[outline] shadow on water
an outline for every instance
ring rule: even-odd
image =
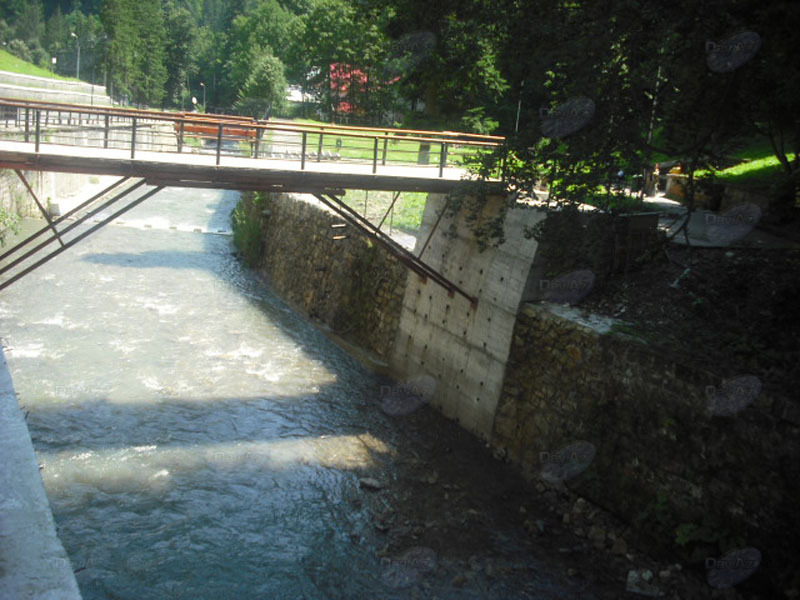
[[[203,255],[198,252],[179,252],[149,251],[140,253],[99,253],[86,256],[82,260],[96,264],[111,265],[121,267],[143,268],[166,267],[181,269],[195,268],[196,259]]]

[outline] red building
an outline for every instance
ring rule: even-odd
[[[360,69],[344,63],[332,63],[330,67],[330,90],[335,112],[346,114],[354,114],[358,112],[358,102],[366,96],[370,87],[375,91],[381,87],[381,83],[370,82],[369,75]],[[385,83],[392,84],[400,79],[399,76]]]

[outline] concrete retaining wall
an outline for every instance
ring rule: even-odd
[[[8,99],[34,101],[58,102],[93,105],[108,106],[112,104],[111,98],[107,95],[105,87],[77,81],[68,81],[38,77],[3,71],[0,71],[0,97]]]
[[[47,210],[51,204],[57,203],[59,199],[75,193],[90,183],[91,176],[87,175],[49,172],[28,171],[23,173],[39,199]],[[14,172],[9,170],[1,170],[0,175],[0,206],[9,212],[24,217],[42,217],[41,213],[22,182]]]
[[[437,384],[431,405],[482,439],[487,441],[491,435],[497,402],[500,396],[516,314],[537,247],[536,240],[524,238],[523,229],[534,225],[545,214],[532,208],[517,208],[509,211],[505,221],[506,241],[502,246],[480,252],[472,234],[462,219],[457,218],[455,239],[446,234],[454,220],[444,217],[421,258],[469,294],[479,298],[476,309],[461,294],[450,297],[445,289],[430,281],[426,283],[413,273],[408,276],[401,316],[391,360],[392,372],[399,378],[426,374],[435,377]],[[430,194],[414,254],[419,254],[445,202],[445,196]],[[493,215],[505,199],[495,196],[485,205],[484,214]]]
[[[39,472],[38,465],[23,413],[19,407],[6,361],[0,347],[0,454],[3,458],[0,464],[0,598],[20,600],[37,599],[80,600],[80,595],[70,561],[57,535],[52,515]]]

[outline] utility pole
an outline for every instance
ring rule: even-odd
[[[76,42],[77,49],[76,72],[76,79],[80,79],[80,44],[79,39],[75,32],[71,32],[71,36],[75,38]]]

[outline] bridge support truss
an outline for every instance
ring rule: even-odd
[[[477,306],[478,299],[467,292],[421,260],[421,256],[437,227],[446,207],[442,211],[423,248],[419,258],[398,243],[380,229],[398,197],[398,192],[387,212],[377,227],[360,215],[335,195],[330,193],[314,193],[315,197],[355,227],[360,233],[373,240],[385,248],[392,254],[405,266],[416,273],[425,281],[430,279],[447,290],[449,296],[453,297],[456,293],[468,300],[473,307]]]
[[[147,191],[143,194],[85,230],[77,230],[80,226],[105,210],[117,206],[132,193],[144,186],[146,182],[142,180],[124,189],[109,199],[90,209],[92,205],[127,181],[129,177],[124,177],[68,212],[54,220],[45,210],[21,172],[16,172],[23,182],[47,221],[47,225],[4,253],[0,257],[0,277],[11,274],[8,278],[0,281],[0,291],[43,265],[160,191],[164,187],[156,187]],[[31,247],[29,246],[47,232],[53,233],[50,237]],[[48,253],[45,249],[55,241],[59,241],[60,246]],[[84,210],[88,211],[62,228],[66,221]],[[75,232],[67,241],[66,236]]]

